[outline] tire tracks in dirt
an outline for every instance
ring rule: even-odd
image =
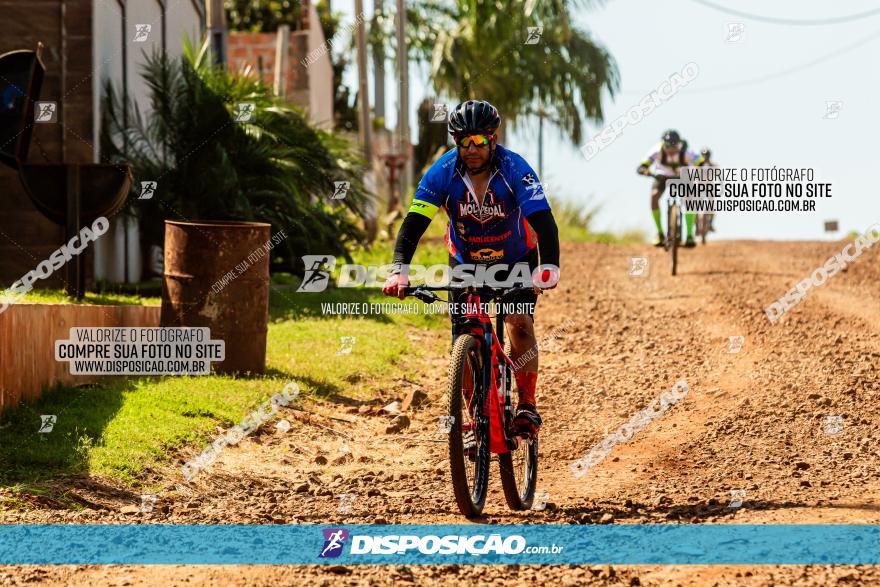
[[[641,246],[563,245],[563,281],[538,302],[538,338],[569,322],[558,344],[542,352],[538,397],[543,418],[538,492],[550,494],[544,511],[512,512],[506,509],[495,464],[492,468],[485,518],[476,523],[878,523],[880,498],[876,468],[880,435],[880,380],[876,366],[880,351],[879,251],[868,251],[847,269],[816,289],[776,324],[769,324],[763,309],[841,248],[843,243],[730,241],[682,251],[679,276],[670,276],[666,252]],[[411,426],[399,434],[385,434],[387,417],[375,415],[377,405],[323,403],[306,416],[299,410],[282,410],[295,427],[288,433],[276,432],[272,421],[263,432],[225,452],[212,469],[187,485],[176,470],[163,471],[168,489],[155,515],[140,521],[172,523],[462,523],[451,493],[445,444],[436,427],[444,402],[447,357],[438,357],[391,384],[382,400],[403,396],[413,385],[427,393],[426,403],[410,412]],[[320,568],[316,567],[93,567],[28,569],[50,582],[103,583],[124,578],[131,583],[275,584],[296,581],[321,584],[450,584],[476,580],[491,584],[553,583],[654,584],[821,585],[843,581],[877,583],[880,577],[872,568],[819,566],[799,567],[521,567],[470,566]],[[689,383],[689,394],[578,480],[568,466],[682,377]],[[133,519],[107,511],[59,520],[51,510],[28,514],[18,521],[121,522]],[[649,257],[648,277],[629,276],[632,256]],[[844,429],[832,435],[822,430],[828,416],[843,416]],[[731,489],[746,490],[742,507],[728,507]],[[727,353],[730,335],[745,337],[739,353]],[[342,494],[356,495],[349,509],[340,510]],[[417,334],[448,338],[447,332]],[[326,417],[334,412],[346,415],[342,420]]]

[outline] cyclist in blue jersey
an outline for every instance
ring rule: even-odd
[[[466,264],[493,266],[505,263],[493,277],[504,282],[509,275],[528,273],[537,287],[548,289],[555,287],[559,278],[559,247],[557,227],[537,174],[521,156],[497,144],[496,132],[501,122],[497,109],[487,102],[470,100],[459,104],[449,116],[448,130],[457,145],[434,163],[421,180],[397,238],[393,262],[394,268],[382,291],[387,295],[402,297],[408,282],[408,268],[420,239],[439,209],[443,208],[449,219],[445,237],[451,266]],[[514,297],[510,302],[530,305],[531,312],[507,315],[506,320],[511,346],[510,357],[516,365],[522,364],[515,374],[519,402],[514,422],[518,428],[535,434],[541,424],[535,397],[538,366],[537,343],[534,332],[533,311],[537,296],[530,291]],[[461,318],[454,305],[451,309],[454,337]]]

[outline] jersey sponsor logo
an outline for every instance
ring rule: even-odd
[[[484,248],[476,251],[471,251],[470,256],[473,260],[483,262],[491,262],[503,259],[504,255],[504,250],[497,250],[489,248]]]
[[[479,244],[500,242],[506,240],[512,236],[512,230],[509,230],[501,235],[493,236],[494,235],[479,236],[471,236],[467,237],[467,241],[473,243]]]
[[[506,218],[503,202],[492,202],[480,204],[476,202],[468,201],[459,202],[458,208],[459,216],[464,217],[470,217],[482,224],[494,219]]]

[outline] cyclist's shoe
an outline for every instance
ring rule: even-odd
[[[687,248],[692,248],[696,247],[696,242],[693,236],[689,236],[686,241],[684,245]]]
[[[475,436],[473,428],[473,423],[467,422],[462,424],[463,450],[464,456],[471,461],[476,461],[477,448]]]
[[[534,405],[526,403],[520,403],[517,407],[516,415],[513,421],[513,427],[515,432],[519,435],[526,435],[532,437],[536,436],[542,424],[542,420]]]
[[[661,234],[658,234],[654,244],[655,247],[664,247],[666,243],[665,235]]]

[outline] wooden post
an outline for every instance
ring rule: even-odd
[[[274,76],[274,94],[280,97],[284,97],[286,93],[289,68],[289,54],[290,28],[288,24],[283,24],[278,27],[276,43],[275,65]]]
[[[66,194],[67,210],[65,230],[65,242],[69,242],[80,230],[80,209],[81,205],[80,190],[79,164],[69,162],[66,166]],[[66,295],[80,299],[84,296],[84,283],[82,255],[72,255],[66,266]]]
[[[226,66],[227,61],[227,53],[226,49],[227,41],[226,37],[227,33],[227,25],[223,0],[207,0],[206,5],[206,17],[208,24],[208,32],[210,39],[210,46],[214,64]]]

